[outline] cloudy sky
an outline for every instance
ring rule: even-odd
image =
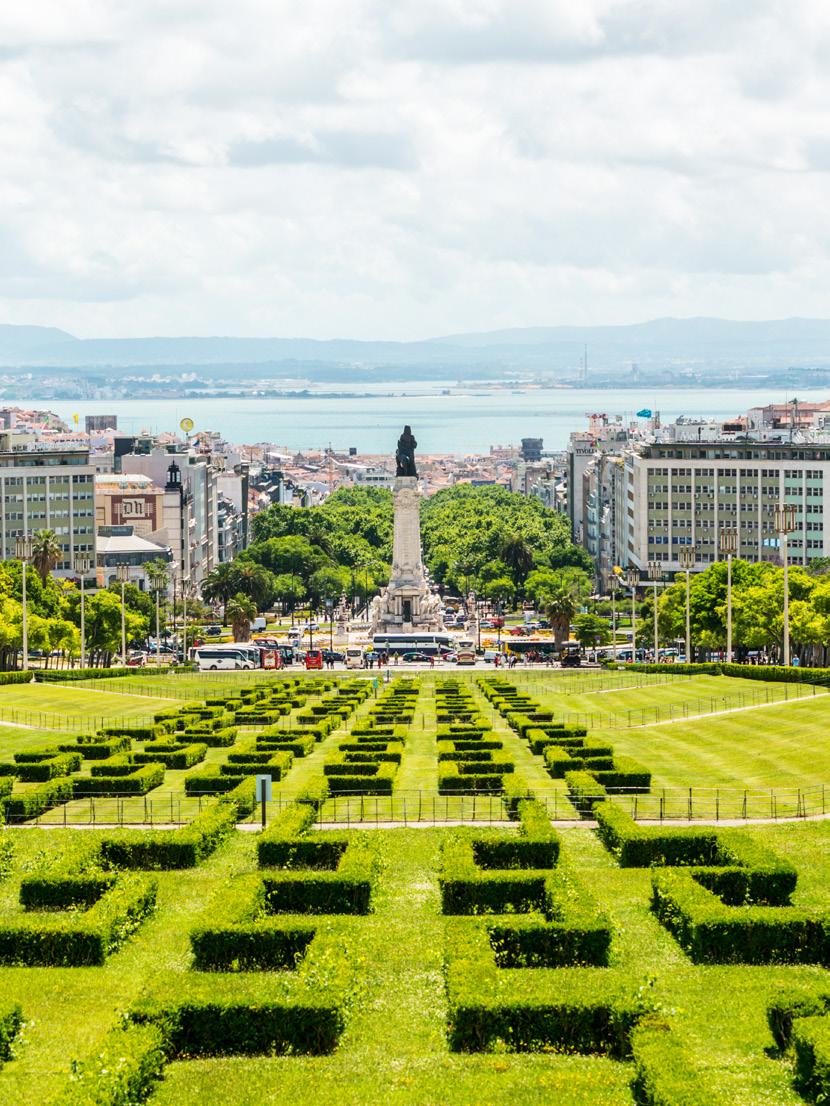
[[[830,9],[821,0],[271,0],[31,0],[1,5],[0,30],[0,322],[59,325],[79,335],[226,334],[323,337],[412,338],[506,326],[632,322],[663,315],[759,318],[830,313]]]

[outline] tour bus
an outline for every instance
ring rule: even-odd
[[[476,660],[475,642],[470,639],[460,639],[456,645],[456,663],[461,666],[466,665],[474,665]]]
[[[235,670],[278,669],[283,667],[283,659],[279,649],[267,649],[255,643],[226,643],[219,645],[203,645],[190,649],[190,658],[198,663],[200,670]]]
[[[443,653],[454,651],[454,642],[451,634],[436,632],[419,632],[415,633],[378,633],[373,636],[373,648],[375,652],[384,653],[391,655],[413,652],[419,652],[429,656],[439,656]]]

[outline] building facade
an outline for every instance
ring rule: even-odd
[[[89,462],[89,450],[52,444],[38,440],[34,435],[11,431],[0,434],[0,556],[4,559],[15,558],[16,538],[42,530],[53,530],[63,555],[54,570],[55,575],[69,577],[74,575],[75,558],[80,555],[94,558],[96,550],[94,468]]]
[[[644,444],[624,456],[624,477],[616,491],[616,509],[623,519],[623,542],[620,562],[645,570],[650,560],[663,563],[667,571],[677,571],[681,548],[693,548],[696,569],[701,570],[719,559],[719,533],[726,529],[738,531],[738,556],[749,561],[780,561],[779,537],[775,529],[775,507],[790,503],[795,509],[795,530],[788,538],[788,562],[805,566],[830,553],[830,444],[746,441],[672,442]]]

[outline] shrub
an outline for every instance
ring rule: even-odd
[[[638,1101],[646,1102],[653,1106],[710,1106],[718,1097],[719,1088],[711,1086],[704,1073],[692,1063],[692,1058],[668,1025],[655,1016],[642,1019],[632,1032],[631,1039],[635,1071],[634,1086]]]
[[[592,775],[585,771],[570,771],[565,773],[565,781],[570,799],[581,817],[590,818],[596,805],[602,802],[607,796],[606,790]]]
[[[101,858],[104,863],[120,869],[142,869],[165,870],[195,867],[215,850],[234,830],[238,818],[234,802],[218,801],[205,808],[190,824],[177,830],[147,831],[119,831],[101,842]]]
[[[70,967],[101,965],[155,907],[156,885],[153,880],[130,874],[120,875],[88,910],[18,916],[0,923],[0,963]]]
[[[86,1061],[73,1060],[72,1073],[65,1088],[52,1102],[52,1106],[126,1106],[145,1101],[162,1073],[165,1060],[165,1039],[161,1028],[153,1025],[130,1024],[114,1028],[99,1042]]]
[[[11,1058],[13,1042],[18,1033],[23,1021],[21,1007],[16,1003],[5,1001],[0,1005],[0,1064]]]
[[[790,907],[751,906],[738,908],[726,905],[696,879],[694,870],[663,869],[652,872],[652,909],[695,963],[807,963],[830,964],[830,920],[827,916]]]
[[[162,784],[164,780],[165,769],[163,764],[152,763],[136,767],[130,766],[133,770],[123,775],[80,777],[72,781],[74,797],[93,796],[143,795]]]
[[[13,793],[3,801],[6,821],[10,823],[24,821],[30,818],[36,817],[57,805],[70,800],[73,796],[73,781],[66,777],[60,777],[23,792]]]
[[[162,763],[167,769],[178,770],[190,768],[204,759],[207,752],[207,745],[203,743],[196,743],[188,745],[169,744],[164,742],[151,742],[146,745],[143,752],[137,752],[133,754],[133,760],[135,764],[156,763]]]

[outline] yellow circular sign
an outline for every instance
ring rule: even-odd
[[[180,422],[180,426],[181,430],[187,433],[191,432],[195,425],[192,419],[188,417],[184,417]]]

